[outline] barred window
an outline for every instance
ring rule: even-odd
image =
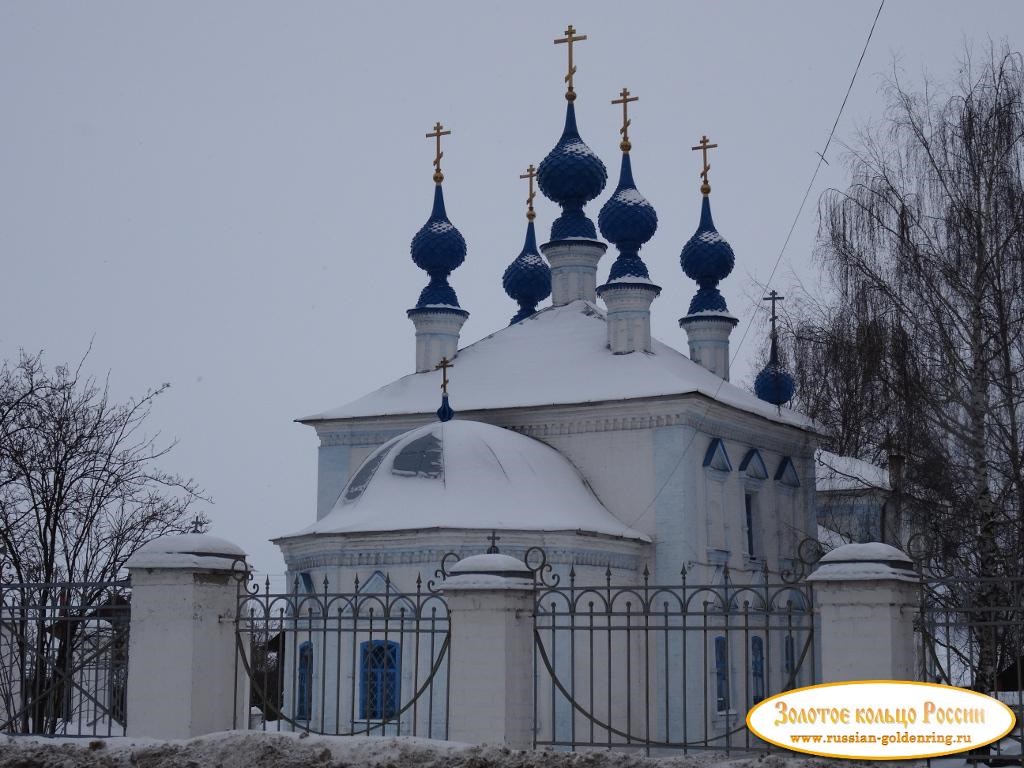
[[[752,703],[756,704],[762,701],[765,697],[765,672],[764,643],[762,638],[754,636],[751,640],[751,667],[752,689]]]
[[[729,696],[729,680],[728,657],[727,641],[725,636],[720,635],[715,637],[714,643],[715,655],[716,695],[716,708],[718,712],[728,712],[730,703]]]
[[[400,694],[400,647],[398,643],[390,641],[366,641],[361,644],[360,665],[360,718],[365,719],[388,719],[394,717],[399,708]]]
[[[312,691],[313,651],[311,642],[307,641],[301,644],[299,648],[298,688],[296,701],[295,716],[297,720],[307,720],[311,719],[312,701]]]

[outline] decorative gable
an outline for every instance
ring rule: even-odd
[[[704,458],[703,465],[704,467],[726,472],[731,472],[733,468],[725,448],[723,441],[719,438],[714,438],[709,445]]]
[[[752,448],[747,452],[742,461],[739,468],[740,472],[745,472],[749,478],[762,480],[768,478],[768,473],[764,462],[760,452],[756,449]]]
[[[781,461],[775,475],[774,479],[783,485],[791,487],[800,487],[800,480],[792,461],[789,457],[784,457]]]

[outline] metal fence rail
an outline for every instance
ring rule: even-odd
[[[93,583],[0,583],[0,732],[88,737],[124,735],[127,717],[126,702],[130,613],[130,591],[128,581]]]
[[[971,755],[971,759],[1001,765],[1021,765],[1021,754],[1024,743],[1024,587],[1024,577],[979,577],[937,578],[926,574],[921,579],[920,612],[916,623],[920,639],[919,668],[921,680],[963,687],[996,697],[1013,710],[1017,720],[1014,730],[1002,741]]]
[[[678,584],[652,585],[646,570],[638,586],[612,586],[610,571],[603,587],[577,586],[571,570],[568,586],[542,589],[536,602],[535,663],[537,679],[535,709],[535,745],[568,748],[637,749],[649,754],[672,750],[760,750],[768,748],[745,728],[745,713],[753,704],[777,692],[814,682],[813,603],[810,586],[770,582],[766,571],[756,584],[734,584],[725,568],[722,584],[690,584],[684,571]]]
[[[413,593],[399,592],[385,576],[380,584],[362,588],[357,578],[351,592],[332,592],[326,578],[317,591],[297,580],[289,593],[271,593],[269,583],[240,590],[237,618],[237,678],[248,683],[253,719],[251,723],[235,723],[235,727],[303,731],[327,734],[411,735],[447,739],[449,616],[444,598],[423,588],[418,579]]]

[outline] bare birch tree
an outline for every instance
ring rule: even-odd
[[[834,303],[807,305],[791,328],[799,406],[825,425],[832,450],[883,464],[889,451],[905,456],[907,502],[903,507],[915,529],[927,532],[933,569],[969,584],[987,584],[949,598],[991,609],[1012,597],[993,586],[997,580],[1024,576],[1024,212],[1024,68],[1020,54],[992,46],[982,61],[965,58],[954,86],[941,90],[928,83],[914,91],[895,76],[887,87],[889,111],[881,128],[864,133],[850,156],[851,184],[846,190],[829,190],[820,201],[820,258],[834,288]],[[990,685],[998,669],[1021,652],[1016,642],[1000,644],[976,669],[978,686]]]

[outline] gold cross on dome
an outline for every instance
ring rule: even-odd
[[[576,72],[576,68],[573,63],[573,44],[576,42],[587,40],[587,35],[577,35],[574,27],[570,24],[564,33],[566,37],[553,40],[555,44],[567,44],[568,48],[568,68],[567,73],[564,79],[568,85],[565,97],[570,102],[575,101],[575,94],[573,86],[573,77]]]
[[[439,184],[443,181],[444,177],[441,171],[440,163],[443,156],[441,149],[441,137],[452,134],[450,130],[443,130],[443,125],[437,121],[432,132],[425,134],[427,138],[436,138],[436,155],[433,162],[435,169],[433,176],[434,181]]]
[[[436,365],[434,370],[442,370],[442,386],[441,384],[442,393],[446,395],[448,394],[447,390],[449,382],[448,373],[448,369],[455,365],[444,356],[441,361]]]
[[[707,196],[711,190],[708,178],[708,173],[711,167],[708,162],[708,150],[718,147],[718,144],[710,144],[708,138],[705,134],[701,139],[697,146],[691,147],[694,151],[698,150],[702,151],[703,168],[700,175],[703,180],[701,187],[701,191],[703,195]]]
[[[527,219],[532,222],[535,217],[533,202],[535,197],[534,184],[534,179],[536,176],[536,170],[533,164],[530,164],[525,174],[520,175],[520,179],[529,179],[529,191],[527,201],[528,208],[527,211]]]
[[[623,110],[623,125],[620,131],[623,137],[619,148],[624,152],[629,152],[631,148],[631,144],[628,135],[628,131],[631,121],[628,117],[628,103],[638,101],[638,97],[634,96],[630,96],[628,89],[624,87],[620,94],[620,99],[612,100],[611,104],[622,104]]]

